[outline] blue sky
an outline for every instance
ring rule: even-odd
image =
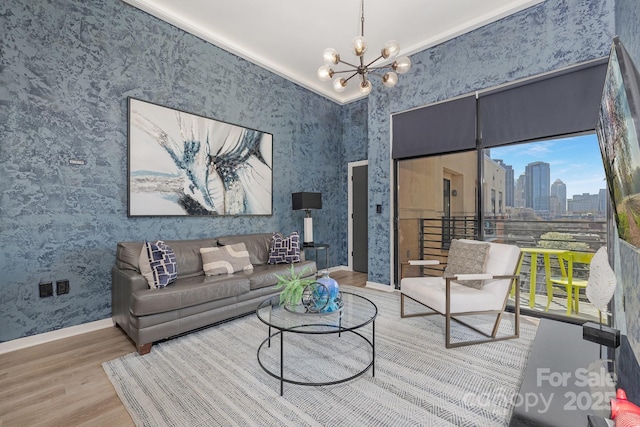
[[[491,158],[503,160],[505,164],[513,165],[515,181],[523,173],[527,164],[538,161],[550,163],[550,181],[551,185],[556,179],[560,179],[566,184],[568,200],[574,195],[583,193],[596,194],[602,189],[606,188],[605,176],[597,138],[595,134],[591,134],[559,139],[513,145],[491,149]]]

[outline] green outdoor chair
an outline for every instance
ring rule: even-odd
[[[547,290],[548,302],[545,310],[549,309],[550,304],[553,299],[553,286],[564,286],[567,297],[567,315],[571,315],[572,311],[579,314],[579,297],[580,289],[585,289],[587,285],[587,274],[584,278],[576,277],[574,267],[579,265],[587,271],[595,253],[569,251],[558,256],[560,267],[561,276],[552,277],[547,285]]]

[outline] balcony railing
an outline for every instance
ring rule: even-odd
[[[588,218],[579,220],[517,220],[506,218],[486,218],[482,227],[484,236],[480,239],[477,218],[473,216],[459,216],[444,218],[422,218],[418,220],[418,252],[421,259],[438,259],[441,265],[434,267],[415,267],[406,271],[409,275],[441,275],[446,265],[448,250],[451,239],[466,238],[485,240],[516,245],[522,248],[540,247],[585,252],[594,252],[607,243],[607,221]],[[547,292],[544,262],[538,262],[536,283],[531,285],[531,260],[529,256],[524,256],[520,271],[521,277],[521,302],[525,308],[529,306],[530,285],[535,287],[535,300],[533,304],[534,309],[544,310],[547,302]],[[553,287],[554,294],[550,311],[556,311],[560,314],[566,311],[567,301],[563,288]],[[580,313],[575,315],[592,319],[597,318],[597,311],[588,301],[583,293],[580,293]],[[560,276],[560,267],[556,257],[551,257],[551,276]],[[576,269],[575,274],[579,277],[588,278],[588,269]],[[415,253],[412,248],[401,248],[400,254]],[[406,261],[401,256],[400,261]]]

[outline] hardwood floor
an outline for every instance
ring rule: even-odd
[[[113,327],[20,350],[0,356],[0,426],[56,426],[89,425],[130,426],[134,424],[116,394],[101,365],[104,362],[135,351],[135,346],[119,328]]]
[[[113,327],[0,355],[0,427],[15,426],[134,426],[132,421],[103,370],[102,363],[135,351],[135,346],[119,328]],[[329,274],[341,284],[361,287],[366,285],[367,274],[340,270]]]
[[[345,270],[338,270],[330,273],[330,276],[334,279],[340,284],[341,284],[359,287],[363,287],[366,285],[367,277],[367,273],[362,273]]]

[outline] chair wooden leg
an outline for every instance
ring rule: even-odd
[[[492,338],[495,338],[497,334],[500,322],[502,318],[502,314],[504,313],[501,313],[497,315],[491,335]]]
[[[514,322],[514,331],[513,335],[497,337],[498,329],[504,313],[504,308],[496,314],[496,318],[491,335],[490,335],[471,325],[457,318],[450,314],[445,314],[445,346],[447,349],[483,343],[519,338],[520,324],[520,285],[519,278],[515,278],[511,286],[515,286],[515,299]],[[451,332],[450,334],[451,320],[455,320],[456,322],[489,338],[485,339],[475,340],[470,341],[451,343],[450,340]],[[479,314],[477,313],[467,313],[465,314]],[[506,305],[506,298],[505,300],[505,307]],[[463,316],[465,313],[461,313]]]
[[[506,336],[496,337],[500,322],[501,314],[499,313],[493,328],[492,334],[489,334],[457,318],[450,315],[449,316],[445,315],[445,346],[447,349],[497,341],[519,338],[519,313],[516,314],[514,326],[514,334]],[[487,337],[486,339],[475,340],[451,343],[451,319],[466,327]]]

